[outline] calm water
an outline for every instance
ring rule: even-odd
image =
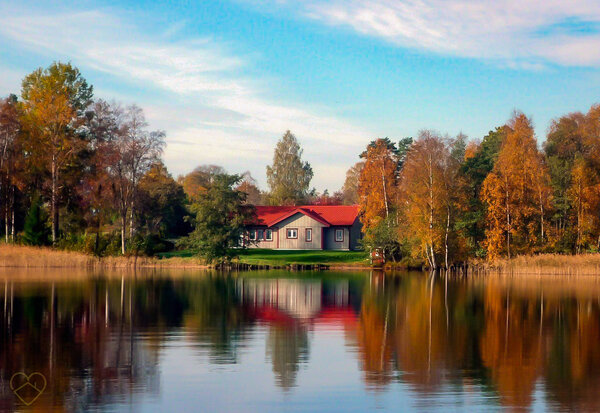
[[[552,278],[515,281],[504,279],[448,279],[420,274],[398,274],[313,272],[293,273],[284,272],[219,274],[204,272],[153,272],[136,274],[47,272],[31,271],[0,271],[0,310],[2,314],[0,354],[0,411],[27,410],[11,391],[10,380],[15,372],[40,373],[48,380],[39,398],[29,407],[33,410],[166,412],[219,411],[353,411],[386,410],[421,411],[482,411],[507,410],[600,411],[600,283],[591,278],[566,281]],[[29,402],[36,391],[29,388],[23,397]],[[43,381],[39,376],[29,379],[42,389]]]

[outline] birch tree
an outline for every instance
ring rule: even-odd
[[[0,195],[4,208],[5,234],[5,241],[9,243],[9,238],[14,241],[14,236],[15,232],[14,225],[15,213],[14,209],[15,199],[15,166],[19,159],[20,155],[18,138],[21,131],[20,113],[18,109],[16,96],[13,95],[0,100]]]
[[[536,245],[542,243],[545,214],[550,202],[549,176],[545,166],[541,161],[531,122],[524,114],[517,111],[507,126],[509,130],[492,171],[486,178],[483,184],[482,199],[488,207],[486,241],[489,258],[495,258],[502,254],[506,254],[510,258],[515,251],[521,253],[531,253]],[[504,237],[505,247],[500,246]]]
[[[267,177],[267,181],[270,188],[269,202],[274,205],[288,204],[295,205],[306,201],[309,194],[309,189],[310,183],[313,177],[313,170],[309,163],[302,160],[303,151],[295,136],[288,130],[278,142],[275,149],[273,159],[273,164],[267,167],[266,173]]]
[[[415,240],[418,247],[431,268],[438,268],[438,257],[443,254],[444,258],[448,256],[448,234],[450,230],[451,208],[450,203],[451,181],[453,177],[447,169],[453,164],[447,144],[438,134],[426,130],[420,132],[418,139],[413,143],[407,154],[400,178],[401,199],[408,226],[401,229],[401,235]],[[446,264],[449,259],[445,258]]]
[[[165,145],[164,139],[166,134],[162,131],[149,131],[142,109],[134,105],[130,106],[123,110],[117,105],[113,105],[110,116],[112,117],[110,131],[101,149],[105,152],[106,171],[120,218],[121,236],[121,253],[126,254],[127,229],[129,228],[129,237],[134,236],[136,225],[136,205],[138,188],[140,179],[144,176],[154,163],[158,161]]]

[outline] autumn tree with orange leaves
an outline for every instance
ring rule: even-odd
[[[364,165],[359,178],[358,192],[361,217],[361,221],[365,230],[374,227],[382,220],[389,217],[394,207],[393,203],[397,192],[397,175],[399,159],[398,150],[395,144],[386,138],[384,139],[378,139],[370,143],[366,150],[361,156],[364,160]]]
[[[443,138],[434,132],[425,130],[420,133],[419,137],[413,144],[407,155],[400,179],[400,198],[406,225],[401,226],[401,237],[408,237],[414,240],[413,244],[431,268],[437,268],[441,256],[445,267],[449,267],[451,259],[450,254],[450,241],[453,233],[456,205],[457,176],[461,159],[457,159],[452,153],[453,141]],[[464,141],[462,137],[456,141],[461,146],[459,158],[464,158]]]
[[[513,253],[530,253],[544,241],[544,222],[551,197],[547,168],[538,150],[531,121],[522,113],[517,112],[509,122],[507,135],[493,169],[483,182],[482,199],[487,207],[487,226],[485,243],[489,258],[493,259],[505,254],[510,258]]]
[[[588,165],[583,159],[578,159],[573,166],[571,177],[571,185],[567,192],[568,197],[572,204],[574,211],[576,234],[576,253],[579,254],[584,247],[592,243],[598,232],[599,220],[596,212],[600,204],[600,186],[598,176],[595,170]]]

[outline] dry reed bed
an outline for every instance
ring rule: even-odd
[[[566,276],[596,276],[600,275],[600,254],[563,255],[557,254],[542,254],[531,256],[520,256],[510,259],[498,260],[492,263],[477,262],[472,268],[472,274],[483,274],[488,275],[492,274],[505,275],[543,275]]]
[[[0,245],[0,267],[37,268],[155,268],[167,267],[174,268],[208,268],[201,260],[174,258],[160,260],[155,258],[143,257],[106,257],[100,258],[77,252],[56,250],[49,248],[7,245]]]

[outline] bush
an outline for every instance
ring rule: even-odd
[[[149,234],[145,235],[138,232],[128,243],[128,252],[135,255],[140,255],[153,256],[159,253],[168,252],[173,250],[175,246],[172,242],[162,239],[158,234]]]
[[[121,240],[119,232],[110,232],[112,233],[100,234],[93,233],[73,234],[68,234],[62,237],[57,243],[57,247],[66,250],[81,252],[98,256],[113,256],[120,255],[121,249]]]

